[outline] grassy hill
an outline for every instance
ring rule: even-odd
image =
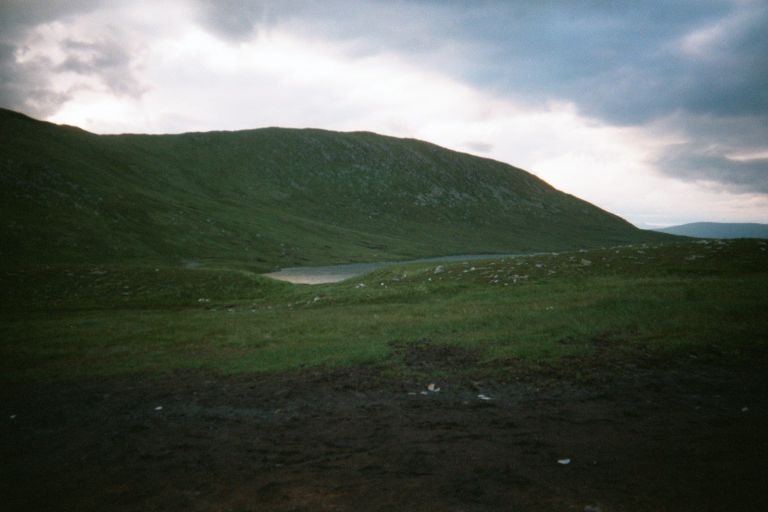
[[[190,266],[236,262],[258,271],[284,266],[392,259],[450,254],[557,250],[662,240],[666,235],[639,230],[618,217],[555,189],[529,173],[505,164],[452,151],[417,140],[391,138],[365,132],[350,133],[272,128],[231,132],[192,133],[177,135],[96,135],[77,128],[41,122],[8,110],[0,110],[0,257],[6,264],[74,262],[107,263],[152,263]]]

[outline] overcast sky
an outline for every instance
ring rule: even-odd
[[[529,1],[373,0],[111,0],[0,0],[0,105],[41,119],[76,125],[98,133],[141,132],[159,133],[280,126],[372,131],[395,136],[414,137],[455,149],[504,161],[533,172],[561,190],[577,195],[644,227],[699,221],[768,222],[768,0]]]

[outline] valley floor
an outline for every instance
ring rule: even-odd
[[[768,382],[765,353],[715,358],[640,359],[636,364],[618,363],[595,370],[586,382],[554,373],[506,380],[434,382],[439,391],[428,391],[429,382],[395,381],[371,365],[330,371],[306,370],[269,376],[224,376],[192,370],[149,376],[98,377],[65,383],[9,384],[2,387],[0,429],[1,493],[4,510],[229,511],[372,511],[383,510],[426,511],[663,511],[768,510],[768,494],[764,484],[768,445]],[[434,361],[411,361],[416,365],[430,365]]]

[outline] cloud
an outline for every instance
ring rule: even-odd
[[[32,27],[55,20],[60,20],[79,13],[90,11],[101,2],[96,0],[49,0],[5,0],[0,3],[0,106],[23,111],[35,116],[44,117],[53,113],[70,97],[66,92],[57,91],[52,88],[49,71],[52,61],[45,59],[20,64],[19,57],[24,52],[27,33]]]
[[[649,131],[667,134],[673,141],[660,149],[654,161],[655,167],[663,174],[687,181],[717,183],[731,191],[744,193],[753,192],[768,193],[768,162],[765,157],[768,153],[768,117],[758,114],[730,116],[698,115],[679,112],[649,125]]]
[[[47,2],[35,0],[23,1],[11,0],[0,4],[0,105],[41,117],[48,117],[73,98],[76,90],[104,88],[119,96],[139,96],[147,87],[138,77],[137,68],[141,66],[143,39],[156,29],[161,16],[152,21],[152,16],[174,2],[155,2],[153,8],[145,7],[138,10],[129,2],[109,2],[104,0],[54,1]]]
[[[476,141],[466,141],[463,145],[471,151],[479,153],[489,153],[494,148],[493,144],[490,144],[486,142]]]
[[[269,22],[268,14],[271,3],[267,0],[259,0],[247,2],[240,0],[197,0],[199,7],[197,18],[199,22],[210,30],[216,35],[229,40],[239,41],[250,37],[258,25]],[[272,7],[277,5],[280,10],[284,9],[286,4],[297,3],[289,0],[282,2],[271,2]]]
[[[21,110],[37,117],[45,117],[55,112],[59,106],[70,98],[67,94],[53,91],[50,87],[50,82],[47,71],[47,66],[36,63],[25,66],[17,66],[15,62],[16,47],[0,42],[0,106],[17,110]]]
[[[710,181],[728,185],[732,190],[739,191],[768,193],[768,158],[763,157],[740,159],[728,158],[717,151],[709,150],[694,144],[681,144],[668,149],[661,158],[659,163],[666,172],[675,176],[693,181]]]
[[[130,51],[130,46],[125,44],[113,28],[110,34],[99,36],[87,41],[72,39],[63,40],[60,47],[64,50],[66,57],[52,69],[58,73],[73,73],[86,77],[95,77],[113,92],[119,95],[140,96],[146,89],[135,75],[133,69],[133,56]]]

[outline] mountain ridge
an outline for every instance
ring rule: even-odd
[[[696,222],[656,229],[654,231],[676,235],[700,238],[720,238],[724,239],[741,238],[768,238],[768,224],[754,223],[733,223],[711,222]]]
[[[471,253],[492,253],[576,249],[624,243],[667,240],[669,236],[641,231],[621,218],[555,188],[526,171],[498,161],[449,150],[427,142],[379,135],[369,131],[341,132],[311,128],[267,128],[160,135],[140,134],[98,135],[79,128],[52,124],[4,109],[0,113],[0,179],[3,222],[0,231],[2,259],[19,263],[69,260],[185,262],[239,261],[262,269],[313,264],[328,264]]]

